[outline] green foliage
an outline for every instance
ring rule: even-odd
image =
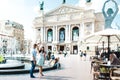
[[[0,62],[3,62],[5,60],[3,56],[1,54],[0,56]]]
[[[109,69],[104,67],[101,67],[100,70],[101,73],[109,73]]]

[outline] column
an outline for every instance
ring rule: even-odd
[[[94,33],[94,22],[92,22],[92,33]]]
[[[59,31],[57,31],[57,27],[56,25],[55,30],[56,34],[55,39],[56,44],[58,41],[59,34],[58,36]]]
[[[78,54],[80,50],[80,43],[82,39],[81,36],[81,25],[80,23],[79,30],[79,34],[78,45]]]
[[[55,40],[56,36],[55,38],[56,34],[56,29],[55,31],[56,27],[57,26],[53,26],[53,42],[55,42],[56,38]]]
[[[68,26],[68,34],[69,38],[68,36],[68,41],[71,42],[71,28],[69,24]]]
[[[83,40],[84,36],[84,29],[85,25],[84,27],[84,22],[82,22],[81,27],[81,37]]]
[[[45,32],[46,30],[45,31],[45,26],[43,26],[43,34],[44,32],[43,37],[44,40],[42,41],[46,42],[46,37],[47,37]]]
[[[44,38],[43,27],[41,27],[41,42],[43,42]]]
[[[69,35],[68,32],[69,34],[68,29],[69,25],[66,25],[65,30],[65,42],[68,43],[68,39]]]
[[[79,30],[79,41],[81,41],[81,25],[80,23]]]

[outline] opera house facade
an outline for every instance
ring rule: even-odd
[[[104,18],[102,14],[102,12],[97,12],[96,14],[95,10],[91,9],[87,9],[83,7],[77,6],[73,6],[65,4],[61,4],[60,6],[55,9],[52,10],[46,13],[44,13],[44,10],[40,10],[39,12],[39,16],[34,19],[34,29],[36,37],[36,42],[40,43],[40,44],[44,45],[46,50],[51,50],[53,52],[59,52],[66,51],[70,53],[71,54],[75,54],[79,52],[81,50],[88,50],[91,48],[88,46],[83,47],[83,44],[81,43],[85,42],[82,40],[87,36],[98,31],[103,30],[104,26]]]

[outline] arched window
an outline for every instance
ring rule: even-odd
[[[78,27],[74,27],[72,30],[72,40],[74,41],[78,41],[79,37],[79,31]]]
[[[65,41],[65,29],[63,28],[62,27],[59,31],[59,41],[61,42]]]
[[[48,29],[47,34],[47,40],[48,42],[52,42],[53,40],[53,33],[52,29]]]

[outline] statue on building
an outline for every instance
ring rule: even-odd
[[[117,14],[118,12],[118,7],[117,3],[113,0],[107,0],[104,4],[102,10],[105,20],[105,28],[112,28],[111,25],[113,20]],[[106,12],[105,13],[106,5],[109,1],[112,1],[115,5],[115,10],[116,8],[115,13],[112,8],[108,8]]]
[[[91,0],[86,0],[87,3],[91,2]]]
[[[48,41],[51,42],[52,40],[52,32],[48,32]]]
[[[66,0],[63,0],[63,4],[67,3],[66,2]]]
[[[40,1],[40,10],[41,10],[45,9],[43,8],[44,4],[44,1],[42,1],[42,4]]]
[[[76,41],[78,40],[78,30],[74,30],[73,33],[73,40]]]
[[[64,41],[65,38],[64,31],[60,31],[60,41]]]

